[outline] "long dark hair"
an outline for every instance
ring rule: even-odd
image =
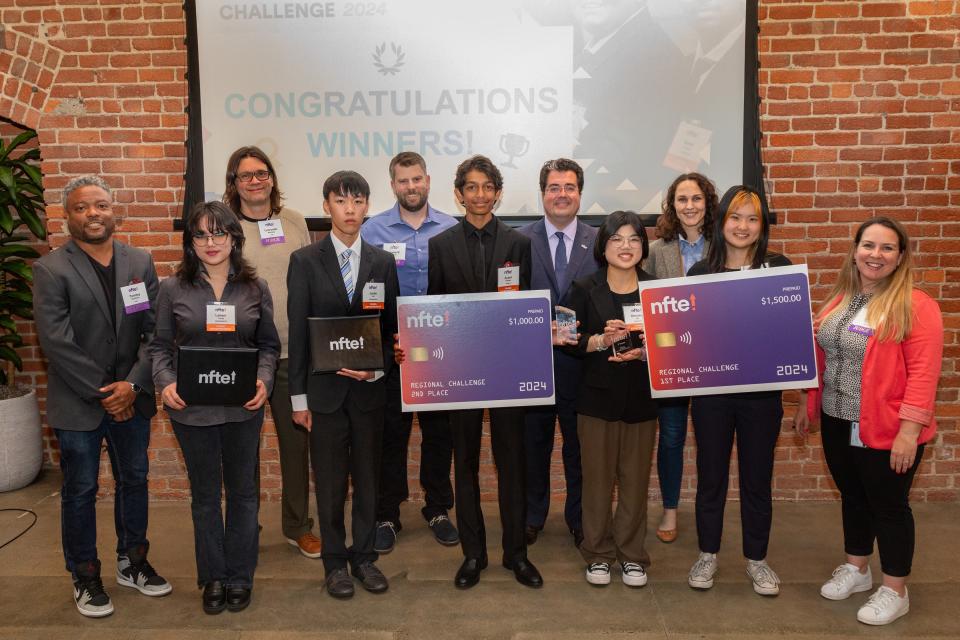
[[[231,281],[241,283],[251,282],[256,279],[255,269],[243,258],[242,251],[244,243],[244,234],[237,215],[224,203],[215,201],[200,202],[192,208],[185,222],[182,239],[183,249],[183,258],[176,271],[176,275],[181,281],[196,286],[199,281],[202,263],[196,251],[193,240],[194,234],[200,231],[201,222],[206,221],[207,233],[222,231],[227,233],[232,247],[229,258],[232,275]]]
[[[750,267],[753,269],[760,268],[766,260],[770,228],[768,210],[763,198],[757,190],[749,186],[743,185],[736,185],[727,190],[720,201],[714,221],[713,238],[706,257],[709,273],[719,273],[725,270],[727,249],[723,231],[724,225],[731,214],[745,204],[752,204],[761,220],[761,229],[760,236],[752,249],[752,257]]]
[[[611,236],[615,235],[622,226],[629,225],[640,236],[642,245],[642,253],[640,261],[636,264],[635,268],[638,274],[642,271],[642,264],[649,254],[649,242],[641,218],[635,212],[619,210],[611,213],[606,217],[598,230],[594,246],[594,258],[598,265],[605,270],[609,266],[605,254],[606,246]]]
[[[711,241],[713,234],[713,222],[718,204],[718,197],[713,182],[700,173],[693,172],[679,175],[671,184],[662,203],[662,214],[658,219],[656,225],[657,236],[667,242],[673,241],[679,236],[686,239],[686,234],[680,221],[675,206],[675,197],[678,186],[684,181],[692,181],[697,184],[704,196],[705,202],[705,213],[701,225],[701,233],[707,241]]]
[[[283,194],[280,189],[276,173],[268,156],[259,148],[255,146],[244,146],[233,152],[228,161],[223,198],[223,202],[239,215],[241,210],[241,202],[236,183],[239,165],[243,159],[250,157],[257,159],[264,163],[270,173],[272,181],[272,189],[270,195],[270,206],[272,215],[279,213],[282,207]]]

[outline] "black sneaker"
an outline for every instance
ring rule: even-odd
[[[381,554],[386,554],[392,551],[396,543],[399,527],[392,521],[377,522],[375,537],[374,551]]]
[[[458,531],[451,522],[447,514],[443,513],[435,516],[428,520],[428,525],[436,539],[441,544],[447,546],[455,545],[459,543],[459,538]]]
[[[100,576],[100,564],[98,560],[94,560],[77,567],[75,572],[76,576],[74,583],[74,597],[77,609],[83,616],[96,618],[109,616],[115,611],[109,596],[105,591]]]
[[[164,596],[172,592],[172,587],[165,579],[158,574],[146,559],[148,545],[144,544],[129,550],[128,554],[118,556],[117,569],[117,581],[119,585],[136,589],[145,595],[155,597]]]

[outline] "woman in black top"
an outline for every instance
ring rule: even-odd
[[[162,282],[158,298],[156,333],[150,346],[154,380],[182,451],[190,482],[198,583],[203,589],[203,611],[214,615],[226,608],[236,612],[249,605],[258,553],[258,511],[259,501],[257,475],[259,436],[264,417],[263,406],[271,390],[280,346],[269,289],[242,257],[244,235],[237,216],[222,202],[199,203],[187,217],[183,235],[183,259],[175,275]],[[252,347],[260,350],[255,395],[242,406],[187,405],[177,392],[177,348],[185,345],[217,348]],[[211,323],[210,308],[215,302],[227,311],[223,322]],[[226,519],[221,510],[221,491],[226,490]]]
[[[689,572],[688,583],[692,588],[709,589],[713,585],[721,539],[724,509],[728,485],[730,460],[735,436],[737,441],[744,553],[754,590],[761,595],[778,595],[780,579],[765,561],[772,517],[771,486],[775,444],[779,433],[783,412],[780,391],[694,396],[691,412],[697,444],[697,470],[696,519],[700,556]],[[766,207],[760,194],[750,187],[739,185],[729,189],[721,199],[715,220],[714,240],[705,259],[695,264],[688,272],[689,276],[791,265],[790,261],[782,255],[768,252],[769,224]]]
[[[567,300],[580,322],[579,343],[563,348],[570,354],[583,359],[582,376],[576,404],[583,476],[583,541],[579,548],[587,563],[586,578],[590,584],[603,585],[610,583],[610,565],[619,560],[623,583],[639,588],[647,583],[646,568],[651,561],[645,547],[647,494],[656,429],[657,405],[651,398],[645,350],[639,347],[613,353],[611,346],[625,334],[624,308],[639,304],[638,281],[654,279],[639,268],[648,251],[648,241],[640,218],[633,212],[618,211],[609,215],[598,231],[593,255],[602,268],[591,276],[572,283]],[[617,512],[612,513],[612,495],[615,484],[618,490]]]

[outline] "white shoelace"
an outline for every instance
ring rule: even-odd
[[[594,562],[589,567],[589,572],[593,573],[598,572],[609,573],[609,564],[601,562]]]
[[[853,582],[857,579],[858,570],[846,564],[837,567],[833,572],[829,583],[833,584],[841,588],[845,588],[849,584]]]
[[[706,554],[702,553],[690,572],[691,577],[702,578],[709,578],[711,574],[710,568],[715,562],[714,558]]]
[[[873,609],[875,614],[879,614],[886,609],[900,597],[895,591],[882,585],[868,600],[864,606]]]
[[[641,565],[637,563],[629,562],[625,562],[621,565],[623,573],[629,574],[634,572],[645,573]]]
[[[779,585],[780,581],[778,576],[766,562],[750,562],[750,575],[754,582],[763,585]]]

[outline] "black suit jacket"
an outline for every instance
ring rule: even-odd
[[[365,409],[376,409],[385,405],[384,379],[393,365],[393,335],[396,331],[396,300],[399,290],[395,261],[392,255],[366,242],[361,240],[360,259],[353,302],[349,302],[340,271],[339,262],[332,240],[329,235],[322,240],[292,253],[287,275],[289,338],[289,388],[291,396],[307,394],[309,410],[320,413],[330,413],[342,406],[349,393],[356,405]],[[365,315],[372,313],[362,309],[362,288],[368,281],[385,283],[385,306],[380,315],[380,321],[384,358],[384,376],[375,382],[358,381],[332,373],[311,375],[308,318]]]
[[[507,262],[520,267],[520,290],[529,290],[531,281],[531,250],[530,239],[494,217],[490,224],[497,225],[492,259],[486,287],[475,278],[468,253],[463,221],[429,239],[428,295],[492,292],[497,292],[497,269],[504,266]]]
[[[647,363],[637,359],[626,363],[609,362],[610,350],[586,352],[588,341],[593,334],[602,334],[607,320],[621,318],[623,314],[617,309],[607,282],[607,269],[603,268],[586,278],[576,281],[572,284],[567,298],[568,306],[575,311],[580,322],[581,338],[577,346],[562,347],[567,353],[583,359],[582,379],[577,398],[576,408],[578,413],[613,421],[618,420],[628,412],[644,414],[646,419],[654,419],[657,414],[657,404],[651,399]],[[620,393],[613,390],[617,387],[615,378],[629,377],[634,393]],[[638,279],[642,281],[655,279],[645,272],[641,272]]]

